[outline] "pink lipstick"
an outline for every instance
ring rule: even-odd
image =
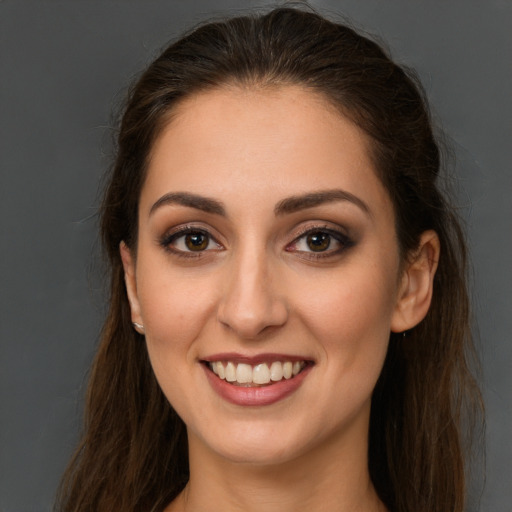
[[[256,356],[248,356],[231,353],[224,353],[211,356],[201,361],[208,380],[214,391],[224,399],[234,404],[244,406],[258,406],[269,405],[284,399],[298,389],[314,365],[313,361],[301,357],[282,354],[260,354]]]

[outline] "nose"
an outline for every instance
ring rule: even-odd
[[[223,294],[218,307],[218,320],[241,338],[251,340],[259,338],[263,335],[285,324],[288,318],[288,308],[285,298],[277,292],[278,284],[277,272],[272,272],[268,258],[262,253],[258,255],[251,254],[240,257],[229,269],[229,276],[225,283]]]

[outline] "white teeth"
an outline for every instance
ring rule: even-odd
[[[236,380],[236,370],[235,366],[232,362],[228,362],[225,369],[225,379],[229,382],[235,382]]]
[[[285,379],[290,379],[292,375],[292,370],[293,366],[291,362],[288,361],[283,364],[283,375]]]
[[[252,381],[256,384],[268,384],[271,379],[271,374],[267,364],[263,363],[255,366],[252,371]]]
[[[274,362],[271,364],[270,371],[270,377],[272,381],[278,381],[282,380],[283,376],[283,365],[279,362]]]
[[[245,364],[238,364],[236,370],[236,380],[237,382],[242,384],[251,383],[252,381],[252,369],[251,365]]]
[[[215,365],[214,371],[221,379],[225,379],[225,372],[223,364],[219,360],[219,362],[214,363],[214,367]]]
[[[266,385],[272,382],[278,382],[283,379],[289,379],[298,374],[305,366],[305,361],[297,361],[293,362],[289,361],[282,362],[278,361],[273,361],[270,367],[265,363],[261,363],[254,366],[244,363],[236,364],[232,362],[223,363],[219,361],[208,363],[211,369],[219,378],[229,382],[244,385],[256,384],[257,385]]]

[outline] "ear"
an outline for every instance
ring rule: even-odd
[[[143,329],[139,327],[144,325],[142,318],[137,292],[137,287],[135,275],[135,261],[132,252],[125,243],[123,240],[119,247],[121,257],[124,270],[124,276],[128,299],[130,305],[132,322],[137,324],[140,326],[134,326],[137,331],[141,334],[144,334]]]
[[[426,315],[430,306],[433,292],[433,282],[439,259],[440,249],[439,239],[435,231],[429,230],[421,235],[419,246],[412,256],[403,272],[395,310],[392,317],[391,332],[402,332],[412,328],[421,322]]]

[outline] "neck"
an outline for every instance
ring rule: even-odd
[[[235,463],[210,452],[207,457],[205,446],[189,432],[190,466],[190,481],[182,493],[165,512],[233,512],[243,510],[247,512],[309,512],[316,510],[327,512],[385,512],[385,508],[376,493],[369,475],[367,460],[367,439],[353,440],[345,446],[340,446],[338,440],[328,440],[320,449],[279,464],[259,465],[244,463]]]

